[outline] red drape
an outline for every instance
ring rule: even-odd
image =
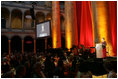
[[[93,36],[92,25],[92,21],[91,6],[90,1],[77,1],[77,17],[78,27],[78,31],[79,35],[78,33],[79,37],[78,35],[79,39],[79,46],[81,44],[85,46],[86,47],[92,47],[93,45]]]
[[[108,2],[109,8],[109,15],[110,25],[112,38],[113,51],[115,56],[117,56],[117,1],[110,1]]]
[[[81,19],[81,9],[82,5],[81,7],[81,1],[76,1],[76,7],[77,11],[76,9],[77,15],[77,20],[78,32],[78,43],[80,46],[80,31]]]

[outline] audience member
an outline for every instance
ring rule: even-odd
[[[117,78],[117,74],[116,74],[114,69],[113,68],[113,64],[109,62],[105,62],[107,63],[104,63],[104,67],[108,73],[108,78]]]
[[[25,78],[26,76],[26,67],[23,65],[19,65],[16,69],[16,78]]]
[[[42,71],[41,67],[42,67],[40,63],[38,61],[35,65],[34,63],[33,70],[33,76],[31,77],[36,78],[46,78],[46,77]]]

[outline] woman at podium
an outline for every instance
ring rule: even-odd
[[[106,48],[107,42],[106,44],[105,38],[102,38],[102,42],[103,54],[103,58],[107,57],[106,56]]]

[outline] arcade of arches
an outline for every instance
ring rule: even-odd
[[[25,38],[23,39],[19,36],[14,36],[10,39],[12,40],[8,39],[9,38],[3,35],[1,37],[1,42],[2,40],[1,44],[1,48],[2,46],[1,51],[2,52],[8,53],[7,52],[11,53],[12,52],[13,53],[17,51],[18,52],[23,52],[21,53],[28,52],[35,52],[33,53],[39,52],[43,52],[47,49],[45,49],[45,39],[35,39],[37,40],[34,39],[30,36],[23,37]],[[50,47],[48,46],[52,47],[52,38],[51,37],[47,39],[47,46],[46,47]],[[62,45],[63,43],[62,48],[65,48],[64,44],[65,46],[65,41],[64,43],[65,40],[62,36],[61,40],[64,41],[62,43]]]
[[[17,9],[9,10],[8,7],[2,7],[1,10],[1,19],[2,23],[1,21],[2,25],[1,23],[2,29],[10,29],[8,28],[15,29],[23,29],[27,30],[32,29],[32,27],[36,26],[34,25],[33,24],[34,21],[33,21],[31,16],[29,17],[31,18],[27,18],[28,15],[31,15],[30,13],[30,9],[29,11],[28,9],[23,12],[22,13],[22,9]],[[36,22],[35,23],[37,24],[41,22],[48,21],[46,20],[51,20],[52,19],[52,15],[51,12],[47,13],[39,11],[36,11],[35,15],[36,17]],[[60,16],[63,17],[63,15]]]

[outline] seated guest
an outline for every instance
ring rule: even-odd
[[[25,78],[26,74],[26,69],[24,65],[21,65],[17,67],[16,70],[16,78]]]
[[[44,74],[41,69],[42,66],[41,65],[38,61],[35,65],[34,63],[33,72],[33,78],[46,78]]]
[[[62,59],[59,59],[57,67],[55,69],[53,77],[56,78],[54,77],[59,78],[64,78],[64,65]]]
[[[14,78],[14,73],[11,71],[9,71],[5,73],[2,77],[3,78]]]
[[[74,78],[76,74],[75,74],[77,71],[77,67],[76,63],[77,63],[76,57],[74,57],[74,60],[72,62],[72,67],[70,67],[69,73],[69,77]]]
[[[53,77],[53,73],[55,66],[53,57],[52,59],[51,56],[47,56],[45,62],[44,61],[45,68],[44,69],[45,73],[48,78],[52,78]]]
[[[105,64],[104,62],[104,66],[107,72],[108,72],[108,76],[106,77],[111,78],[117,78],[117,72],[116,74],[114,68],[113,70],[113,66],[110,62],[106,62]]]
[[[5,58],[4,57],[3,62],[1,68],[4,74],[5,73],[7,72],[10,71],[10,66],[7,59]]]
[[[45,62],[44,63],[45,67],[44,70],[47,75],[50,74],[48,73],[52,71],[50,71],[51,67],[51,58],[48,56],[47,55]]]
[[[77,72],[77,78],[92,78],[92,75],[88,68],[88,64],[86,62],[82,62],[82,64],[81,62],[78,69],[80,70]]]
[[[75,56],[72,62],[72,67],[69,69],[74,72],[76,71],[76,65],[77,61]]]
[[[26,72],[26,76],[27,78],[31,77],[31,71],[30,62],[28,61],[25,62]]]

